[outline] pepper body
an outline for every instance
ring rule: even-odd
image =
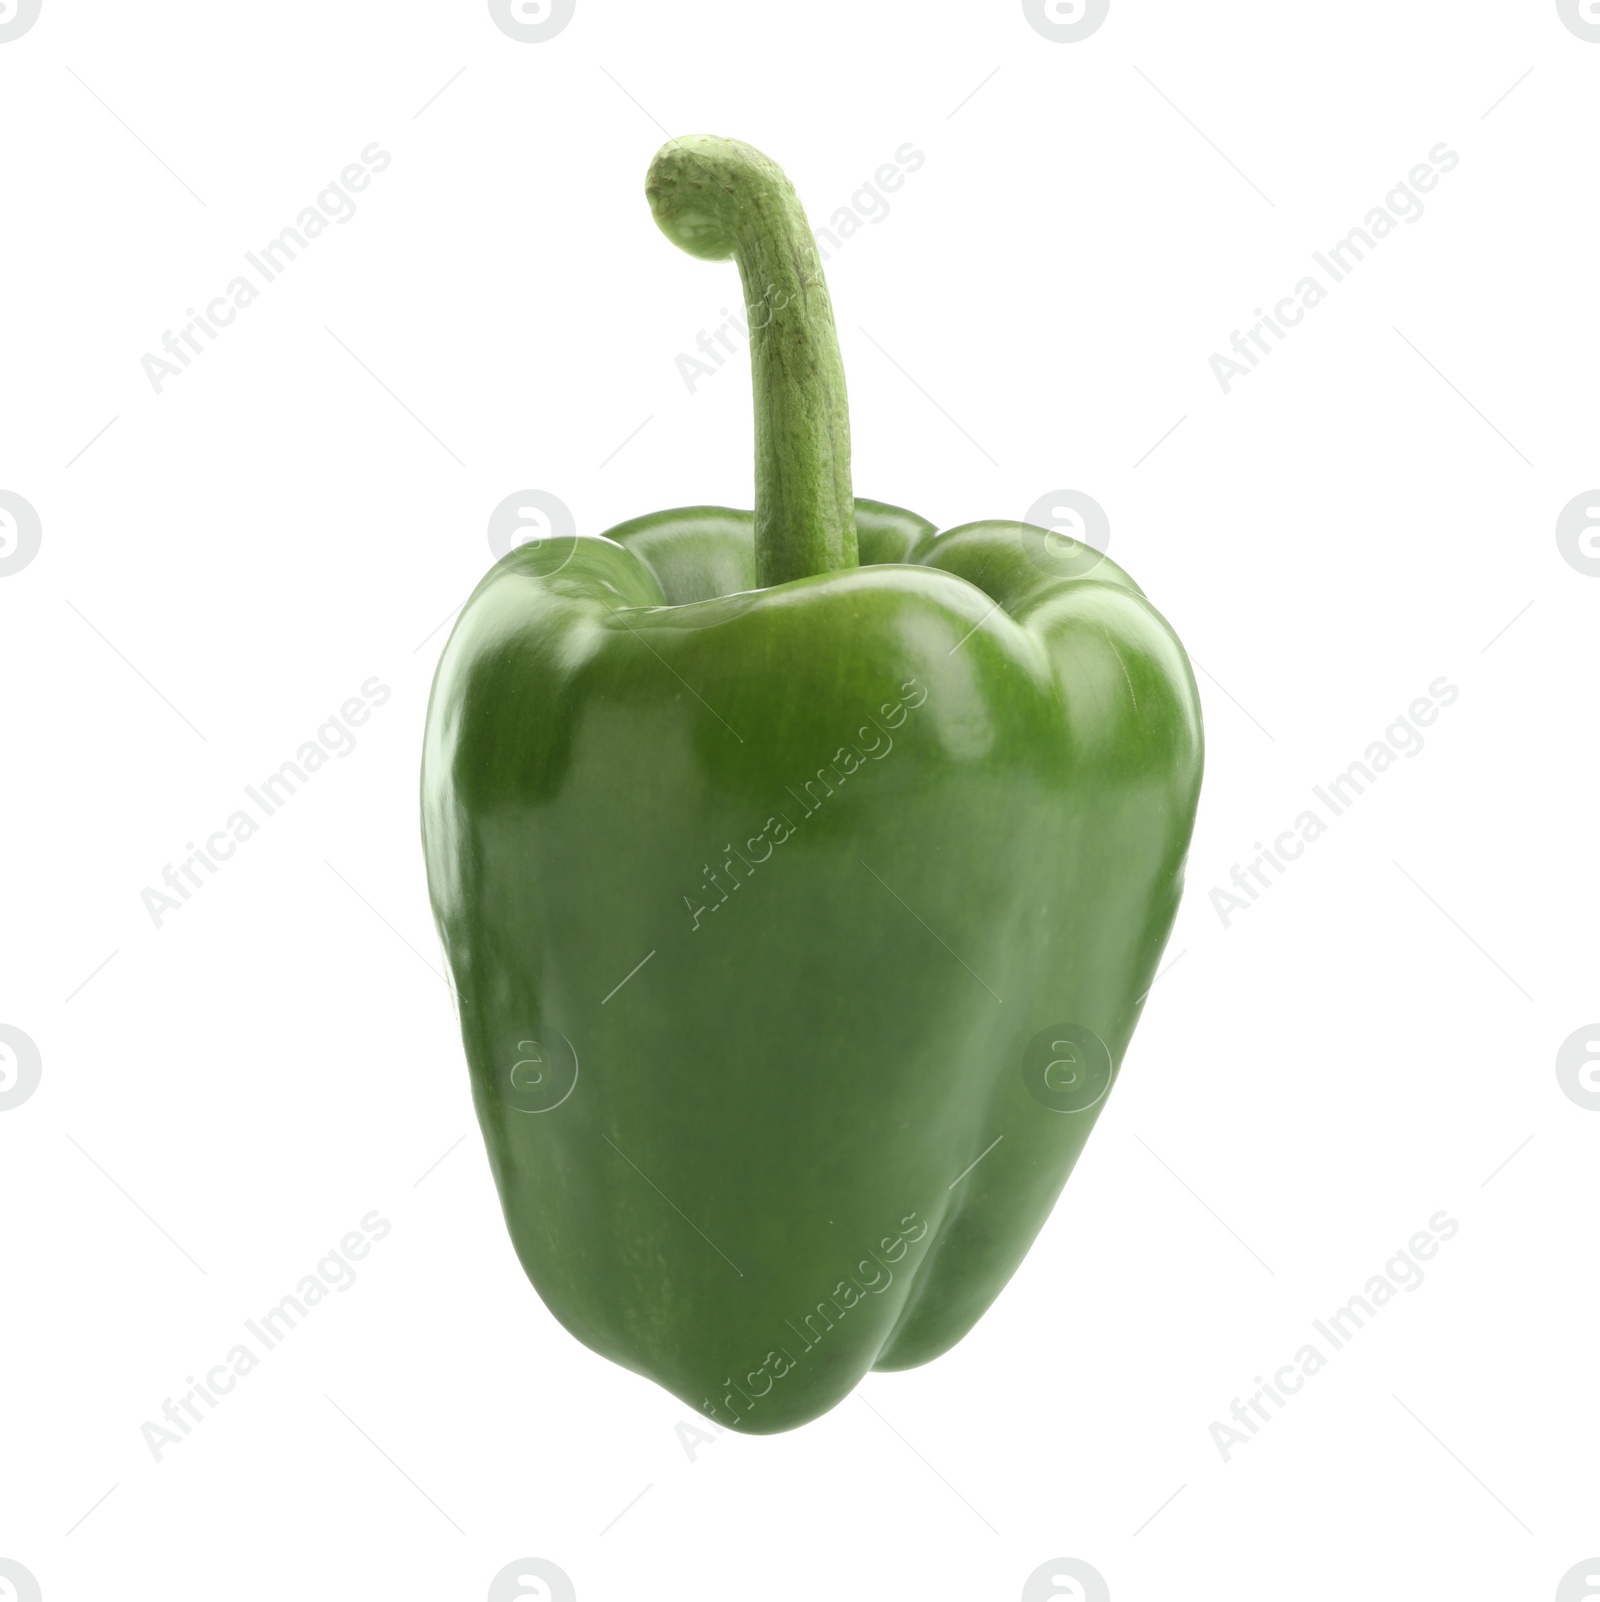
[[[759,584],[775,567],[758,479],[757,515],[708,506],[656,514],[608,532],[523,546],[498,563],[465,606],[440,662],[429,710],[421,798],[430,894],[457,991],[474,1101],[515,1250],[547,1306],[576,1337],[731,1427],[761,1434],[800,1425],[839,1402],[868,1370],[922,1364],[959,1340],[1000,1292],[1048,1215],[1099,1113],[1148,992],[1178,904],[1202,767],[1199,701],[1182,646],[1127,574],[1098,553],[1022,523],[986,522],[941,533],[918,515],[864,500],[833,505],[806,574]],[[838,451],[815,453],[825,501]]]

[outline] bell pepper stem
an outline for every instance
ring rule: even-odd
[[[719,137],[695,136],[671,140],[658,152],[649,169],[646,192],[656,221],[668,238],[691,255],[708,260],[736,259],[742,279],[750,332],[755,444],[755,533],[757,582],[762,588],[858,565],[846,386],[831,304],[811,230],[794,188],[774,161],[747,144]]]

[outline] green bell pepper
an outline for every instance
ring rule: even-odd
[[[606,533],[528,543],[499,560],[463,608],[438,666],[428,713],[422,776],[423,836],[431,901],[454,980],[476,1109],[516,1253],[550,1311],[581,1341],[735,1429],[765,1434],[808,1422],[844,1398],[867,1371],[924,1364],[965,1335],[1015,1271],[1066,1182],[1126,1049],[1176,912],[1202,772],[1202,725],[1193,674],[1175,634],[1123,569],[1091,549],[1016,521],[977,522],[942,533],[913,513],[852,497],[845,385],[830,301],[801,204],[776,164],[749,146],[721,138],[674,139],[654,158],[646,191],[659,227],[691,255],[738,262],[750,319],[755,408],[755,514],[706,506],[646,515]]]

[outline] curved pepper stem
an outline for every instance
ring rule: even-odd
[[[672,140],[657,153],[648,172],[646,192],[656,221],[667,237],[691,255],[710,260],[738,260],[750,329],[755,431],[755,531],[757,584],[765,587],[858,565],[846,389],[832,309],[814,239],[797,195],[777,164],[749,145],[717,136],[692,136]]]

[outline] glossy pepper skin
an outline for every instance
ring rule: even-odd
[[[463,610],[437,670],[422,765],[424,839],[432,903],[455,980],[473,1095],[515,1250],[549,1309],[578,1339],[731,1427],[760,1434],[798,1426],[837,1404],[868,1371],[926,1363],[963,1337],[1015,1271],[1062,1189],[1120,1065],[1176,912],[1203,764],[1199,699],[1182,646],[1133,581],[1106,557],[1027,524],[988,521],[950,530],[849,493],[848,428],[831,313],[799,204],[773,164],[732,140],[676,140],[655,159],[649,193],[663,230],[697,254],[739,258],[751,319],[757,415],[757,513],[706,507],[656,513],[595,536],[527,544],[497,563]]]

